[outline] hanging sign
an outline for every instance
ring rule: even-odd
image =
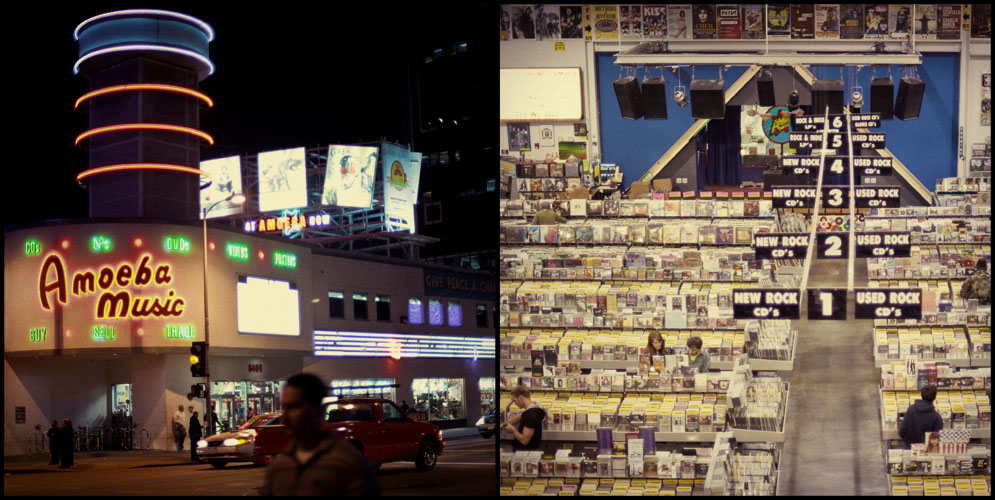
[[[755,258],[759,260],[762,259],[799,259],[805,257],[809,243],[809,235],[796,233],[759,233],[754,235],[753,245],[755,250]]]
[[[791,131],[791,116],[790,109],[784,106],[777,106],[769,109],[764,113],[771,118],[763,119],[762,126],[766,136],[771,142],[782,144],[788,142]]]
[[[791,120],[793,129],[800,132],[819,131],[825,129],[826,117],[821,115],[814,116],[792,116]],[[873,128],[880,127],[881,115],[876,113],[870,114],[858,114],[850,116],[850,122],[851,130],[857,128]],[[846,122],[846,115],[829,115],[829,132],[838,132],[843,129]]]
[[[857,208],[870,208],[893,207],[898,207],[900,200],[900,188],[896,186],[886,186],[882,187],[855,187],[856,205]]]
[[[890,257],[909,257],[911,252],[911,241],[909,232],[860,232],[856,234],[856,251],[855,256],[859,258]]]
[[[846,320],[847,312],[846,289],[808,289],[808,303],[807,314],[809,320]]]
[[[783,289],[743,289],[733,291],[733,310],[735,319],[800,319],[800,291]]]
[[[857,174],[870,176],[871,175],[891,175],[893,170],[892,157],[853,157],[853,165]]]
[[[782,169],[785,173],[792,174],[811,174],[817,172],[822,161],[821,156],[786,156],[782,158]],[[846,174],[849,167],[849,158],[845,156],[826,156],[825,161],[824,174]]]
[[[845,259],[849,257],[849,233],[841,232],[822,232],[816,234],[817,257],[821,259]]]
[[[855,302],[855,319],[886,319],[890,318],[903,319],[920,319],[922,312],[922,294],[921,289],[914,288],[910,289],[862,289],[856,291]]]
[[[816,186],[782,186],[772,188],[773,199],[772,204],[773,208],[813,208],[816,195]],[[842,186],[822,186],[822,208],[841,208],[849,204],[849,188]]]

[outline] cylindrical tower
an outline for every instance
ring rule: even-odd
[[[199,82],[214,72],[214,66],[208,55],[208,43],[214,39],[214,30],[202,20],[176,12],[148,9],[131,9],[100,14],[84,21],[75,28],[74,37],[79,42],[79,58],[72,70],[90,81],[90,91],[77,100],[76,107],[89,106],[90,129],[76,137],[76,144],[89,147],[89,168],[78,175],[77,180],[89,184],[89,217],[142,217],[186,220],[199,218],[199,183],[208,181],[199,172],[201,143],[213,144],[213,138],[199,129],[200,106],[213,107],[212,99],[197,91]]]

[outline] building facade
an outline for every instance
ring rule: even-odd
[[[371,395],[406,402],[419,416],[446,428],[471,425],[494,405],[494,314],[495,280],[493,275],[387,258],[332,251],[276,237],[249,235],[216,226],[207,228],[206,289],[209,336],[209,375],[222,429],[241,424],[248,409],[257,412],[278,410],[280,381],[302,371],[317,374],[330,385],[335,395]],[[7,229],[4,244],[4,423],[5,455],[25,453],[33,426],[69,417],[75,426],[98,428],[130,420],[140,446],[171,450],[170,418],[180,405],[204,412],[204,399],[187,397],[192,384],[205,382],[190,375],[190,343],[205,340],[204,247],[201,224],[139,219],[90,219],[41,223]]]

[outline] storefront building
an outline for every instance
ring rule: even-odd
[[[330,385],[332,395],[386,397],[407,405],[442,427],[469,426],[494,405],[494,277],[489,275],[380,257],[332,251],[279,238],[235,232],[218,226],[207,229],[207,283],[209,326],[209,374],[222,429],[241,424],[247,412],[278,411],[280,382],[301,371],[317,374]],[[9,227],[4,241],[4,455],[26,453],[27,436],[35,425],[70,417],[74,426],[105,427],[129,420],[154,450],[173,448],[169,421],[179,406],[196,408],[203,417],[204,399],[187,399],[191,384],[206,382],[190,375],[190,343],[205,340],[202,225],[133,219],[88,220]]]

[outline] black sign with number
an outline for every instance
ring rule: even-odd
[[[809,320],[846,320],[847,312],[846,289],[808,289],[808,311],[807,315]]]
[[[821,115],[803,116],[798,116],[792,115],[791,120],[792,126],[792,130],[804,132],[821,130],[825,129],[826,117]],[[871,114],[856,114],[850,116],[850,125],[851,129],[860,128],[873,128],[880,127],[881,115],[876,113]],[[829,130],[835,132],[843,129],[846,122],[846,115],[829,115]]]
[[[855,319],[921,319],[922,311],[922,290],[918,288],[901,289],[892,288],[888,289],[857,289],[855,297]]]
[[[867,187],[862,186],[860,187],[855,187],[856,205],[857,208],[870,208],[893,207],[898,207],[900,200],[900,187],[896,186]]]
[[[856,173],[867,176],[876,175],[891,175],[893,171],[892,157],[853,157],[853,164]]]
[[[782,158],[781,169],[786,173],[801,173],[818,172],[821,160],[821,156],[786,156]],[[846,156],[825,156],[824,174],[846,174],[850,159]],[[797,169],[807,169],[803,172]]]
[[[909,257],[911,252],[911,240],[909,232],[855,232],[856,241],[855,248],[856,246],[855,256],[859,258],[902,257]]]
[[[849,187],[843,186],[823,186],[822,191],[822,208],[842,208],[849,207]]]
[[[783,289],[735,289],[733,293],[733,300],[734,318],[739,319],[800,319],[800,291]]]
[[[849,233],[843,232],[825,232],[816,234],[817,253],[817,257],[821,259],[847,259],[849,256]],[[828,218],[834,216],[824,216]]]
[[[800,259],[806,256],[809,240],[809,234],[791,233],[756,233],[754,237],[753,245],[755,250],[755,257],[757,260],[766,259]]]
[[[885,134],[881,132],[875,133],[854,133],[850,135],[854,149],[883,149],[885,146]],[[827,141],[827,146],[835,149],[846,146],[848,138],[846,134],[831,134]]]

